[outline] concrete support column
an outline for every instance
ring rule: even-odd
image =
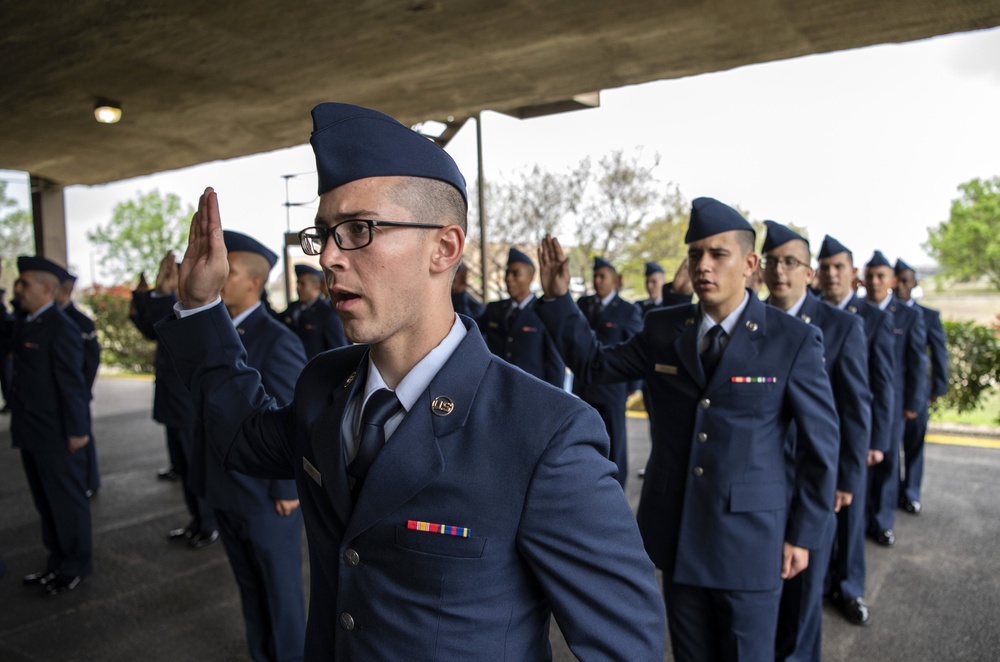
[[[47,258],[64,266],[68,266],[64,190],[63,186],[32,174],[30,177],[36,254]]]

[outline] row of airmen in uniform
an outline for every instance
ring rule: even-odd
[[[786,585],[782,593],[776,659],[819,660],[823,596],[830,598],[849,622],[862,626],[870,623],[870,610],[863,600],[865,579],[864,542],[866,532],[879,545],[891,546],[896,542],[893,529],[896,507],[919,515],[929,404],[947,392],[947,352],[939,311],[918,304],[910,295],[917,283],[915,270],[900,258],[893,267],[879,250],[865,266],[866,299],[854,292],[858,281],[852,252],[831,236],[825,237],[818,255],[819,270],[812,269],[808,240],[785,226],[768,220],[762,274],[770,294],[765,302],[820,329],[823,335],[825,365],[840,419],[841,438],[835,510],[820,547],[813,551],[808,569]],[[476,319],[491,351],[529,373],[558,387],[563,385],[565,367],[553,337],[531,305],[536,297],[530,290],[536,270],[532,259],[516,248],[509,249],[505,278],[509,298],[481,305],[467,293],[463,278],[453,290],[455,309]],[[598,256],[593,265],[594,294],[576,300],[598,342],[607,346],[623,343],[641,331],[643,318],[651,310],[690,303],[692,298],[685,260],[672,282],[666,283],[662,266],[648,261],[645,273],[648,298],[631,305],[620,297],[616,285],[621,282],[612,264]],[[595,408],[604,420],[611,442],[611,452],[623,489],[628,475],[625,417],[626,397],[635,382],[589,384],[576,381],[573,392]],[[651,419],[656,414],[644,386],[643,399]]]
[[[12,437],[21,452],[25,473],[41,520],[43,544],[49,552],[45,568],[23,578],[25,586],[39,586],[47,596],[71,591],[93,571],[89,499],[101,488],[88,410],[101,354],[94,323],[69,300],[75,278],[61,266],[40,256],[18,258],[19,277],[15,285],[14,312],[0,315],[0,337],[13,356],[8,403],[12,412]],[[301,537],[302,521],[294,481],[258,479],[223,469],[221,460],[196,441],[201,434],[191,397],[162,346],[157,344],[153,418],[165,426],[170,469],[160,472],[160,477],[178,476],[191,520],[186,526],[170,531],[168,537],[200,550],[222,538],[241,593],[249,646],[254,659],[301,659],[305,630]],[[262,375],[269,393],[289,402],[294,383],[309,357],[346,344],[341,324],[329,302],[322,297],[322,273],[304,264],[296,267],[298,299],[279,315],[263,304],[263,287],[278,257],[257,241],[240,233],[226,232],[231,274],[226,287],[226,307],[254,366]],[[149,339],[158,340],[152,325],[171,313],[176,300],[177,267],[171,252],[161,263],[154,289],[140,279],[129,314],[136,327]]]
[[[894,270],[878,252],[866,269],[869,304],[854,296],[852,253],[828,236],[819,254],[824,302],[806,293],[810,275],[808,242],[778,224],[769,224],[764,271],[771,297],[763,303],[745,287],[758,266],[753,229],[735,209],[709,198],[694,199],[687,236],[690,281],[699,302],[649,310],[627,337],[602,342],[595,332],[623,327],[610,311],[638,320],[638,309],[617,299],[611,265],[598,263],[598,294],[578,305],[569,298],[569,265],[556,239],[544,239],[538,266],[544,296],[516,311],[511,301],[481,327],[546,336],[581,388],[643,380],[648,393],[652,445],[636,523],[604,453],[609,447],[596,412],[495,357],[488,359],[475,322],[454,312],[439,290],[462,254],[466,203],[465,180],[446,153],[386,115],[346,104],[322,104],[312,111],[321,203],[316,226],[300,234],[305,252],[321,256],[344,327],[371,344],[322,353],[307,365],[301,341],[262,309],[260,298],[275,256],[253,239],[221,229],[216,194],[207,188],[194,219],[185,270],[165,259],[155,292],[136,294],[136,323],[159,319],[153,331],[197,414],[174,433],[187,463],[179,472],[196,502],[181,541],[207,531],[196,500],[203,499],[215,519],[239,585],[251,654],[259,660],[302,657],[314,659],[401,659],[413,656],[534,659],[545,656],[549,616],[554,613],[571,648],[582,659],[659,660],[662,656],[665,605],[675,660],[819,659],[817,614],[829,568],[831,591],[846,612],[867,616],[852,549],[858,521],[889,545],[899,480],[896,459],[905,421],[918,420],[928,397],[923,316],[888,294]],[[80,333],[60,322],[32,330],[63,329],[57,337],[14,333],[15,368],[35,355],[51,357],[33,373],[49,375],[49,392],[12,405],[16,431],[35,418],[33,407],[58,391],[62,408],[46,434],[14,434],[32,482],[30,439],[46,442],[46,457],[76,463],[90,433],[85,385],[70,391],[54,384],[51,375],[72,366],[82,385]],[[29,581],[56,593],[90,572],[88,526],[86,568],[63,564],[63,513],[43,536],[51,565]],[[309,534],[312,585],[309,626],[303,634],[300,550],[303,517]],[[396,318],[400,306],[421,317],[413,292],[425,292],[434,311],[416,331]],[[20,298],[29,325],[52,309],[26,285]],[[370,417],[368,404],[395,390],[395,404]],[[424,358],[392,370],[414,341]],[[39,264],[22,272],[25,283],[51,280]],[[415,226],[432,232],[389,233],[376,226]],[[849,540],[827,564],[835,535]],[[663,570],[663,596],[659,596],[652,565]],[[169,431],[180,419],[163,411]],[[920,471],[907,470],[907,490]],[[439,198],[452,206],[425,207]]]
[[[841,451],[836,508],[838,512],[804,574],[785,585],[777,646],[780,659],[818,659],[822,595],[831,594],[850,622],[866,624],[870,615],[863,601],[865,526],[879,544],[894,544],[892,524],[896,502],[910,513],[919,513],[927,401],[945,393],[947,366],[939,314],[910,300],[915,271],[900,260],[893,269],[878,251],[866,267],[867,301],[853,295],[854,266],[851,252],[831,237],[825,237],[819,256],[819,295],[838,308],[863,320],[864,330],[806,295],[813,278],[807,241],[779,224],[768,222],[764,274],[770,293],[767,302],[823,330],[826,365],[841,420]],[[286,560],[301,558],[298,501],[291,481],[266,481],[223,470],[221,462],[194,441],[198,432],[191,399],[162,348],[158,347],[153,416],[166,427],[169,455],[182,483],[192,522],[169,535],[199,549],[216,540],[220,530],[241,588],[251,650],[274,652],[303,639],[301,566]],[[66,364],[78,364],[89,402],[100,354],[93,323],[69,301],[74,278],[58,265],[39,258],[21,258],[14,301],[24,316],[5,315],[5,332],[16,358],[11,403],[15,411],[15,442],[22,450],[26,474],[43,521],[43,537],[51,553],[45,570],[25,579],[53,594],[71,588],[90,572],[88,497],[100,488],[93,441],[53,462],[44,434],[24,423],[47,420],[41,411],[26,411],[26,404],[46,401],[26,395],[33,385],[40,391],[56,384],[69,392],[77,380],[57,380],[48,385],[40,375],[59,374]],[[296,266],[298,300],[279,316],[299,337],[299,343],[260,306],[261,288],[277,257],[252,238],[226,231],[232,273],[225,300],[252,365],[260,371],[269,392],[286,401],[305,361],[321,352],[346,344],[338,317],[321,294],[321,272],[304,265]],[[536,267],[527,255],[512,247],[504,276],[509,298],[482,306],[460,289],[453,294],[456,310],[475,318],[491,352],[537,377],[561,388],[566,369],[553,338],[533,308]],[[674,281],[666,284],[662,267],[648,262],[645,282],[650,297],[631,306],[618,295],[618,276],[610,263],[598,257],[594,264],[594,293],[576,301],[598,341],[605,345],[620,344],[640,332],[645,312],[691,302],[683,265]],[[622,486],[628,473],[625,422],[626,382],[592,385],[577,379],[573,392],[597,409],[605,423]],[[170,314],[176,300],[176,267],[170,254],[161,265],[155,289],[136,290],[132,314],[136,326],[155,341],[154,322]],[[47,345],[27,339],[26,331],[76,329],[80,342],[59,342],[59,353],[38,352]],[[922,384],[924,348],[930,346],[931,386]],[[53,304],[34,302],[32,290],[42,290],[51,285]],[[858,403],[869,401],[871,423],[867,437]],[[37,355],[53,362],[54,372],[29,364]],[[898,452],[902,441],[906,465],[899,482]],[[858,466],[873,466],[863,488]],[[64,396],[65,402],[81,402],[79,396]],[[42,324],[47,315],[59,323]],[[898,400],[903,414],[893,415]],[[896,297],[888,291],[895,279]],[[64,312],[72,326],[57,316]]]

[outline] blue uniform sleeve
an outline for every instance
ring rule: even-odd
[[[906,335],[906,345],[904,358],[906,374],[904,402],[904,408],[909,411],[919,412],[926,406],[928,373],[927,364],[928,360],[927,349],[928,345],[926,327],[923,314],[911,308],[915,322]]]
[[[566,364],[577,378],[586,383],[611,383],[645,378],[646,354],[644,334],[639,331],[626,342],[610,346],[604,346],[600,344],[578,305],[567,294],[550,301],[540,300],[534,304],[536,312],[542,320]]]
[[[66,318],[66,323],[60,325],[54,337],[51,349],[52,355],[52,365],[54,382],[65,419],[66,435],[71,436],[83,436],[90,432],[90,416],[89,412],[90,392],[81,369],[83,362],[83,342],[77,326]]]
[[[892,316],[884,313],[877,317],[877,327],[871,342],[869,356],[869,382],[872,395],[872,431],[870,449],[885,452],[889,451],[893,420],[902,414],[895,405],[894,380],[895,360]]]
[[[290,404],[293,399],[296,382],[306,363],[305,351],[299,338],[282,324],[277,329],[283,332],[276,335],[275,340],[270,346],[262,368],[262,383],[267,393],[275,398],[276,402],[282,406]],[[295,482],[291,480],[271,480],[268,489],[268,496],[274,500],[294,500],[298,498]]]
[[[518,548],[537,578],[568,645],[578,659],[656,662],[663,660],[665,632],[664,607],[655,578],[653,565],[644,551],[636,521],[614,476],[615,465],[606,459],[609,444],[601,420],[593,409],[579,408],[566,419],[538,461],[526,498],[517,536]]]
[[[785,392],[788,399],[788,407],[796,425],[796,459],[794,493],[789,513],[785,540],[794,545],[811,549],[819,548],[833,506],[838,462],[839,436],[839,425],[829,378],[823,368],[823,346],[819,330],[812,326],[811,332],[797,349],[788,373],[789,382]]]
[[[838,467],[837,490],[859,495],[865,488],[867,475],[867,454],[871,437],[872,396],[869,384],[869,365],[868,350],[862,320],[857,316],[852,316],[836,366],[830,375],[840,424],[840,458]]]
[[[295,477],[293,457],[294,415],[291,404],[280,408],[277,401],[264,390],[260,374],[248,366],[246,352],[223,304],[219,304],[209,310],[180,319],[167,318],[157,323],[156,330],[164,346],[171,356],[179,376],[188,389],[205,429],[205,437],[227,467],[252,476],[277,479],[291,479]]]
[[[931,366],[931,379],[929,396],[943,396],[947,394],[948,388],[948,354],[946,344],[946,338],[939,311],[924,308],[928,343],[930,353],[929,358]]]

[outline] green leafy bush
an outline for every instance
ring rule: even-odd
[[[129,317],[132,294],[128,287],[122,286],[110,287],[94,286],[82,292],[81,301],[92,313],[102,350],[101,363],[103,367],[113,367],[130,373],[154,373],[155,343],[145,338],[136,328]]]
[[[934,409],[953,408],[959,413],[975,410],[981,406],[983,396],[1000,383],[1000,326],[982,326],[970,321],[954,322],[947,320],[943,323],[948,345],[949,359],[949,387],[947,395],[935,402]]]

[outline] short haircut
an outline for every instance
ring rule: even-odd
[[[439,222],[458,225],[467,235],[467,211],[465,202],[460,192],[450,184],[439,180],[420,177],[401,177],[401,183],[391,188],[389,195],[395,203],[408,208],[413,214],[416,221],[427,223]]]
[[[754,232],[749,230],[734,230],[736,240],[741,250],[744,255],[754,252],[755,248],[755,242],[756,236]]]
[[[260,279],[260,292],[262,293],[267,283],[271,268],[267,259],[263,256],[258,254],[245,251],[240,251],[232,254],[242,261],[242,263],[251,277]]]
[[[53,292],[60,287],[60,281],[58,277],[50,272],[38,270],[33,270],[32,273],[35,280],[41,284],[52,287]]]

